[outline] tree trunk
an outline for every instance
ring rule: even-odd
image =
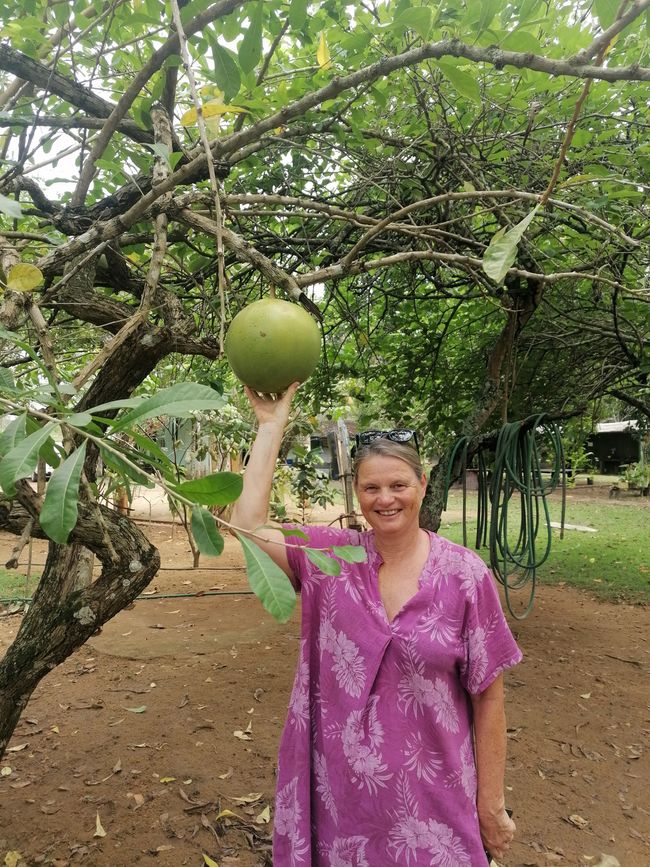
[[[80,647],[110,619],[138,596],[159,570],[160,554],[133,522],[104,507],[80,502],[78,523],[71,536],[71,544],[61,545],[51,543],[45,567],[33,600],[16,637],[0,663],[0,758],[4,752],[22,712],[41,679]],[[29,512],[37,516],[38,498],[27,483],[19,483],[21,502],[30,506],[28,513],[15,502],[0,501],[0,528],[18,533],[30,518]],[[90,549],[101,561],[102,571],[95,581],[86,584],[88,556],[84,548]],[[34,535],[44,536],[36,525]]]

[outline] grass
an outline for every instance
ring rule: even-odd
[[[569,491],[565,522],[569,524],[591,527],[598,531],[594,533],[566,529],[562,540],[559,529],[552,529],[551,551],[547,560],[538,570],[538,581],[547,584],[566,584],[587,590],[605,600],[650,603],[650,503],[627,495],[625,502],[597,498],[593,501],[573,500]],[[453,516],[446,520],[444,512],[440,534],[462,544],[462,524]],[[468,522],[468,546],[473,547],[475,532],[475,501],[468,492],[468,512],[473,517]],[[560,522],[560,497],[555,493],[549,499],[549,509],[552,521]],[[453,492],[450,496],[448,509],[456,512],[462,508],[462,494]],[[519,509],[513,504],[509,510],[513,527],[518,529]],[[545,531],[540,530],[541,547],[545,543]],[[487,560],[487,549],[478,552]]]
[[[0,567],[0,599],[13,599],[17,598],[28,597],[32,595],[39,579],[39,575],[32,574],[28,581],[26,573],[14,570],[9,571]]]

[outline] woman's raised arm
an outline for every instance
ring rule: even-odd
[[[289,577],[293,577],[289,566],[283,534],[278,530],[267,527],[269,505],[274,472],[290,410],[292,399],[300,383],[293,383],[284,393],[275,399],[259,395],[246,387],[245,391],[258,421],[258,429],[244,473],[243,491],[234,506],[231,521],[236,529],[255,533],[255,541]]]

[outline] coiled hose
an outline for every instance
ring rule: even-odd
[[[499,432],[495,448],[486,448],[479,445],[476,451],[478,484],[477,524],[475,545],[477,549],[488,545],[490,564],[495,576],[504,587],[507,606],[513,617],[524,620],[533,608],[536,589],[536,571],[548,558],[551,548],[552,531],[546,495],[561,485],[562,492],[561,527],[562,539],[566,504],[566,475],[561,434],[556,423],[546,419],[546,414],[538,414],[503,426]],[[463,437],[455,443],[447,466],[444,501],[445,510],[455,464],[460,461],[460,474],[463,490],[463,544],[467,546],[467,459],[470,442],[469,437]],[[520,512],[518,532],[512,533],[508,510],[513,496],[519,493]],[[513,610],[510,593],[527,587],[529,594],[524,613]],[[548,441],[551,457],[551,469],[548,479],[543,479],[539,443]],[[543,525],[545,539],[540,546],[537,539]],[[517,537],[513,545],[508,533]]]

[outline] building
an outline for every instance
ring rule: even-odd
[[[614,421],[598,423],[595,430],[587,441],[587,449],[593,453],[595,462],[600,472],[606,474],[619,474],[622,467],[640,460],[641,442],[638,427],[638,423],[634,420],[627,421]]]

